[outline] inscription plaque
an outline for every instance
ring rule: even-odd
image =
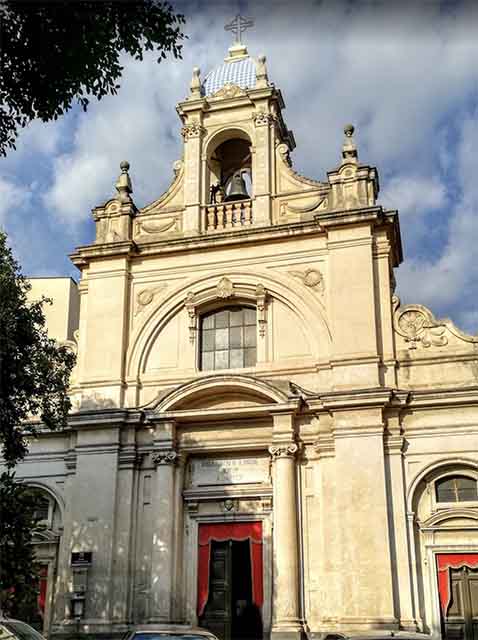
[[[231,484],[252,484],[265,483],[269,482],[269,459],[264,457],[246,457],[244,458],[205,458],[192,460],[190,464],[190,481],[192,486],[218,485]]]

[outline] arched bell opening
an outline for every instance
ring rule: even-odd
[[[221,137],[208,155],[209,203],[216,203],[249,199],[252,194],[252,152],[250,139],[242,132],[233,131],[225,140]]]

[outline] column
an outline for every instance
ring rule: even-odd
[[[274,563],[273,574],[273,615],[272,634],[274,638],[292,639],[301,637],[302,629],[300,618],[299,595],[299,558],[297,512],[296,467],[295,457],[299,447],[291,441],[274,444],[269,448],[274,465],[274,507],[273,552]]]
[[[156,466],[156,480],[154,505],[151,576],[151,596],[149,622],[171,622],[172,614],[172,599],[174,583],[173,577],[174,561],[174,541],[175,467],[178,455],[173,449],[160,451],[153,456],[153,461]]]

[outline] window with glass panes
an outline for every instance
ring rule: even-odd
[[[232,306],[205,314],[201,317],[200,334],[200,369],[205,370],[211,370],[248,367],[256,365],[256,308],[242,306]]]
[[[464,476],[452,476],[436,482],[436,496],[437,502],[455,502],[478,501],[477,481],[472,478]]]

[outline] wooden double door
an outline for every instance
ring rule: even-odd
[[[450,568],[450,585],[451,589],[450,598],[450,602],[445,616],[443,620],[443,634],[446,640],[478,640],[478,569],[472,569],[465,566],[458,569]]]
[[[260,609],[254,605],[252,597],[252,582],[250,540],[238,541],[229,540],[222,542],[211,542],[211,550],[209,580],[209,595],[203,614],[199,620],[200,626],[207,628],[221,640],[257,640],[262,638],[262,623]]]

